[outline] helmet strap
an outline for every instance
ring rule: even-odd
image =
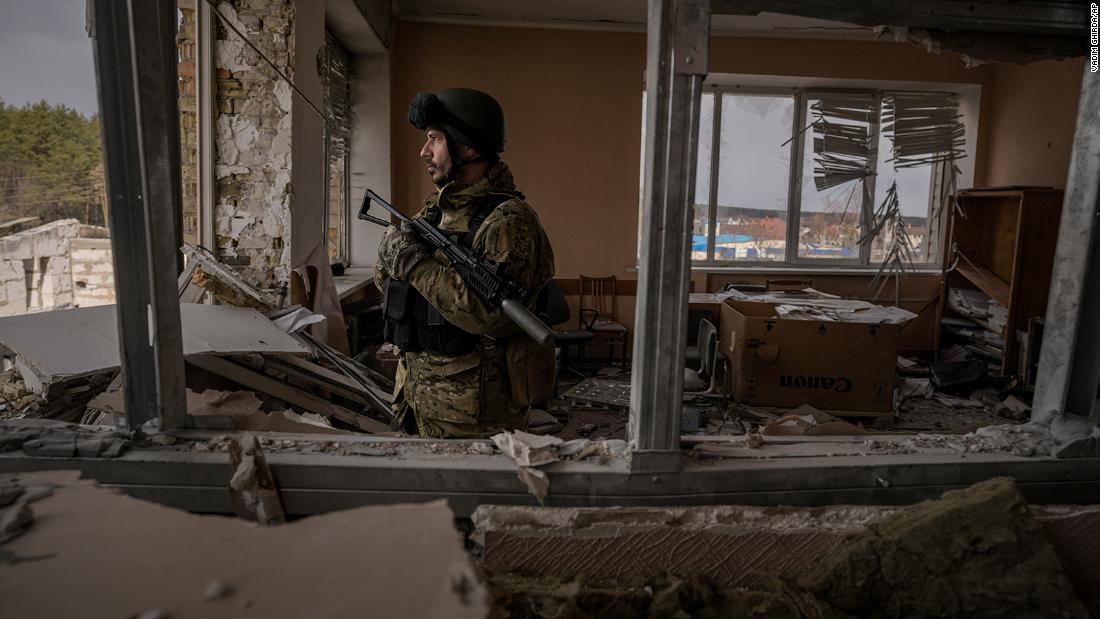
[[[491,162],[484,156],[479,154],[478,156],[472,159],[465,159],[460,155],[458,142],[452,137],[448,131],[444,131],[444,135],[446,136],[448,152],[451,159],[451,167],[442,184],[445,184],[457,180],[459,174],[465,165],[474,163]]]

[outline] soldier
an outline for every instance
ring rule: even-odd
[[[374,283],[384,292],[384,334],[400,351],[393,402],[398,424],[411,431],[412,419],[419,435],[433,437],[484,437],[506,429],[524,429],[530,404],[548,396],[554,383],[553,349],[541,350],[497,308],[490,308],[474,295],[444,258],[433,255],[408,228],[389,227],[380,246]],[[505,146],[505,122],[500,106],[490,95],[473,89],[453,88],[437,93],[419,93],[409,109],[409,123],[426,133],[426,142],[420,153],[437,190],[428,196],[417,218],[425,218],[486,260],[500,264],[509,276],[530,291],[532,310],[539,292],[554,276],[553,250],[534,210],[516,188],[510,170],[500,158]]]

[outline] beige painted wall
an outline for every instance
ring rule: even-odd
[[[394,201],[408,212],[415,211],[432,187],[417,156],[422,136],[406,123],[408,104],[417,93],[459,85],[482,89],[499,98],[508,119],[509,145],[504,157],[516,174],[517,182],[539,213],[555,248],[558,278],[574,279],[580,274],[635,279],[641,122],[640,98],[644,87],[645,43],[644,34],[542,29],[462,26],[401,22],[395,37],[391,107]],[[1043,63],[1030,67],[984,65],[968,69],[955,53],[930,54],[908,43],[716,37],[711,41],[711,72],[879,80],[973,83],[982,86],[981,120],[978,129],[974,185],[1021,183],[1063,185],[1082,63]],[[915,311],[926,305],[920,299],[933,297],[936,278],[916,278],[912,286],[903,286],[902,294]],[[924,318],[906,336],[906,347],[929,348],[934,326]],[[624,296],[619,305],[624,323],[633,324],[634,296]],[[871,276],[848,276],[846,287],[858,286],[858,279]]]
[[[499,98],[508,121],[509,145],[504,158],[513,168],[519,186],[537,209],[555,247],[559,277],[575,278],[579,273],[632,278],[636,254],[642,93],[644,87],[645,37],[640,33],[462,26],[401,22],[395,39],[392,102],[395,200],[406,209],[415,210],[432,187],[417,158],[422,138],[406,121],[408,105],[417,92],[462,85],[482,89]],[[712,72],[845,78],[987,83],[992,69],[986,66],[968,70],[954,54],[930,55],[911,45],[897,43],[715,37],[710,48]],[[978,160],[985,155],[979,141]]]
[[[1033,185],[1065,188],[1072,146],[1080,88],[1084,69],[1084,57],[1063,61],[1046,61],[1024,65],[994,65],[989,111],[989,153],[986,159],[986,179],[989,185]]]

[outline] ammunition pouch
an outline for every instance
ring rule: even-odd
[[[392,343],[402,351],[411,352],[427,351],[435,353],[455,356],[472,352],[476,347],[479,337],[465,331],[446,320],[441,313],[408,282],[393,279],[389,279],[386,284],[383,305],[384,322],[383,333],[385,341]]]
[[[506,357],[513,404],[519,407],[525,407],[545,402],[552,396],[556,385],[556,370],[555,349],[553,345],[543,346],[523,333],[508,339],[506,346]]]

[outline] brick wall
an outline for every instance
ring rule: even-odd
[[[182,199],[183,221],[183,238],[186,243],[198,244],[198,210],[197,191],[198,185],[197,152],[198,129],[197,127],[195,69],[195,42],[196,37],[195,18],[196,10],[188,8],[180,8],[181,18],[177,35],[178,67],[178,86],[180,123]]]
[[[259,55],[219,22],[215,41],[216,93],[217,120],[215,125],[216,157],[216,198],[214,222],[218,255],[223,262],[238,269],[244,279],[261,288],[280,288],[288,285],[290,269],[291,133],[291,89]],[[219,4],[218,9],[288,77],[292,77],[294,4],[288,0],[235,0]]]

